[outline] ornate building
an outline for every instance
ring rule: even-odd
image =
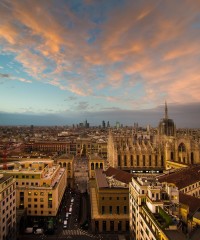
[[[157,128],[156,131],[140,131],[137,129],[130,129],[110,130],[108,140],[108,156],[107,167],[111,166],[117,168],[125,170],[140,169],[155,169],[176,168],[182,167],[187,165],[200,163],[200,146],[199,139],[195,137],[187,132],[178,132],[175,125],[173,120],[168,117],[168,110],[166,102],[165,104],[165,113],[164,118],[161,119]]]

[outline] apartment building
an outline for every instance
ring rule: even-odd
[[[184,234],[178,230],[179,226],[179,220],[178,216],[179,210],[178,206],[179,202],[179,192],[176,186],[172,184],[165,184],[163,185],[156,180],[156,178],[145,177],[141,178],[132,178],[132,181],[129,186],[129,198],[130,204],[129,208],[130,214],[130,227],[131,239],[142,240],[153,240],[186,239]]]
[[[95,184],[92,185],[90,189],[91,207],[91,217],[92,231],[101,233],[102,232],[129,232],[129,189],[128,187],[130,182],[133,175],[124,171],[110,167],[105,171],[102,169],[95,169]]]
[[[16,183],[15,179],[11,176],[7,176],[3,174],[0,174],[0,240],[11,239],[15,239],[16,223]]]
[[[67,173],[66,169],[61,167],[59,164],[55,164],[53,160],[49,160],[39,159],[35,160],[28,159],[30,160],[18,162],[14,164],[14,169],[10,170],[5,170],[4,173],[6,177],[13,176],[16,180],[16,202],[17,208],[22,209],[27,208],[27,216],[56,216],[67,184]]]

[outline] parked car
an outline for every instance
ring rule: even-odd
[[[33,233],[33,227],[28,227],[25,229],[25,233],[27,234],[31,233],[29,234]]]
[[[35,230],[34,234],[38,234],[39,235],[44,233],[44,230],[41,228],[39,228]]]

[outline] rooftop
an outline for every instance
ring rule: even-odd
[[[161,176],[157,176],[157,177],[160,182],[164,182],[173,183],[180,189],[184,188],[199,181],[200,181],[200,165],[195,165],[197,166],[193,166],[181,169],[179,171],[169,174],[168,174]]]
[[[110,167],[104,172],[106,175],[107,176],[112,176],[117,180],[124,183],[129,184],[130,181],[131,183],[133,176],[134,178],[134,174],[131,174],[125,171],[111,167]]]
[[[200,210],[200,199],[186,194],[180,192],[179,195],[179,202],[183,204],[188,206],[189,208],[190,215],[191,214],[193,215],[199,208]]]

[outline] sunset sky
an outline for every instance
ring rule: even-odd
[[[126,124],[132,124],[136,121],[143,124],[157,124],[164,114],[164,102],[167,101],[169,108],[169,116],[175,120],[180,127],[200,127],[200,0],[76,0],[14,0],[0,0],[0,121],[0,125],[13,124],[66,124],[74,122],[80,122],[86,119],[90,122],[100,124],[102,120],[114,122],[119,121]]]

